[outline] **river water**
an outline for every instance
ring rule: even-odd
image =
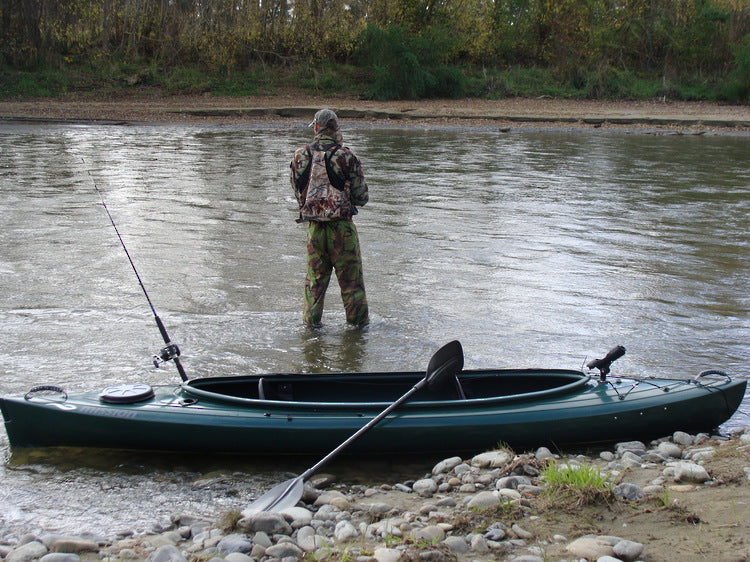
[[[290,153],[310,138],[303,124],[249,126],[0,124],[0,266],[3,282],[0,310],[1,394],[19,394],[38,384],[57,384],[69,391],[98,390],[118,382],[174,383],[180,380],[172,365],[156,370],[149,358],[163,346],[151,311],[94,186],[100,190],[157,311],[183,352],[183,364],[191,377],[252,373],[423,369],[434,350],[451,339],[462,341],[468,367],[577,367],[621,343],[629,352],[612,367],[615,374],[690,377],[707,368],[721,368],[733,376],[747,377],[750,360],[750,153],[746,136],[663,136],[592,131],[581,132],[450,128],[414,129],[345,123],[345,140],[362,158],[372,201],[357,215],[372,322],[365,332],[347,328],[335,282],[329,290],[323,329],[309,332],[301,324],[301,294],[304,275],[304,228],[295,223],[295,203],[287,179]],[[177,512],[213,516],[232,508],[242,509],[257,492],[309,466],[302,461],[244,457],[160,456],[80,451],[11,454],[4,430],[0,430],[0,540],[31,531],[115,533],[143,532]],[[390,481],[421,475],[427,460],[405,462],[356,459],[337,463],[335,470]],[[749,399],[724,429],[750,423]]]

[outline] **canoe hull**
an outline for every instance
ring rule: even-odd
[[[418,400],[404,405],[351,445],[347,452],[390,453],[445,453],[478,452],[504,444],[514,447],[565,446],[661,437],[678,430],[695,433],[714,429],[729,418],[739,406],[745,394],[746,380],[705,383],[669,379],[598,381],[572,371],[575,382],[553,392],[459,400]],[[189,385],[155,387],[152,397],[132,404],[104,404],[95,393],[42,401],[5,397],[0,404],[11,446],[15,447],[69,446],[162,451],[180,451],[252,454],[320,454],[330,451],[388,406],[388,402],[300,403],[252,398],[217,400]],[[473,375],[487,377],[488,371],[461,374],[469,381]],[[520,376],[516,373],[500,373],[505,376]]]

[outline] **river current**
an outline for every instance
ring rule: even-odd
[[[0,270],[3,280],[0,313],[1,394],[22,394],[36,384],[57,384],[69,391],[98,390],[119,382],[172,383],[180,380],[172,365],[155,370],[150,359],[163,345],[146,300],[103,207],[99,189],[155,307],[183,354],[182,361],[190,377],[272,372],[423,370],[432,353],[452,338],[463,342],[467,367],[577,367],[621,343],[628,353],[612,367],[616,375],[690,377],[710,367],[748,378],[750,322],[750,154],[746,137],[627,134],[623,133],[445,128],[416,129],[344,123],[345,141],[362,159],[372,201],[357,216],[372,323],[364,332],[346,327],[335,281],[328,291],[323,329],[311,331],[301,325],[304,272],[304,228],[295,223],[295,202],[287,179],[290,153],[311,138],[303,123],[258,126],[15,124],[0,124]],[[175,512],[211,516],[246,505],[257,492],[307,467],[306,461],[219,457],[76,452],[11,453],[4,430],[0,430],[0,540],[42,530],[110,535],[146,531]],[[428,459],[390,462],[358,459],[334,466],[352,480],[367,478],[391,481],[420,475]],[[723,429],[750,423],[748,399]]]

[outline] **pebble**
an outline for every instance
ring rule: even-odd
[[[530,530],[534,516],[523,516],[525,506],[532,506],[547,484],[538,476],[540,461],[559,458],[544,447],[534,452],[514,457],[506,450],[485,452],[466,460],[455,456],[436,463],[429,475],[408,482],[374,487],[354,486],[345,494],[336,489],[318,490],[306,485],[302,504],[277,513],[244,514],[231,534],[212,527],[211,523],[188,517],[174,518],[174,524],[160,522],[149,536],[137,538],[126,532],[115,542],[49,534],[40,538],[33,535],[22,536],[14,547],[0,545],[0,557],[8,561],[77,562],[83,554],[97,553],[97,559],[144,560],[144,548],[149,551],[147,562],[182,562],[191,559],[231,562],[270,559],[293,562],[305,558],[344,557],[361,562],[394,562],[407,559],[439,562],[486,557],[529,562],[543,560],[550,545],[565,549],[569,559],[630,562],[650,557],[643,544],[623,538],[603,535],[537,537]],[[612,466],[662,467],[661,475],[642,487],[627,480],[628,471],[618,475],[623,480],[612,489],[622,501],[638,501],[646,495],[658,495],[665,490],[687,492],[712,479],[701,463],[717,451],[705,435],[693,436],[677,432],[672,437],[651,442],[650,448],[640,441],[617,442],[613,451],[603,451],[596,459],[580,455],[564,459],[570,466],[606,464],[611,478],[615,476]],[[412,512],[402,509],[398,500],[378,501],[367,500],[385,492],[404,494],[404,499],[414,505],[417,495],[427,499]],[[489,521],[473,531],[455,523],[460,516],[487,510]],[[489,509],[509,502],[516,505],[513,519],[504,521],[504,509]],[[335,479],[326,475],[320,485],[335,485]],[[749,431],[735,433],[734,439],[750,435]],[[750,480],[750,465],[744,469]]]

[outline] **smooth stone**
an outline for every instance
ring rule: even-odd
[[[701,483],[710,480],[710,476],[704,467],[694,463],[681,461],[683,462],[678,462],[673,465],[674,471],[674,480],[678,482],[684,482]]]
[[[320,536],[312,526],[306,526],[299,529],[296,538],[297,545],[303,550],[307,552],[313,552],[327,544],[324,537]]]
[[[290,522],[293,528],[298,528],[309,524],[313,517],[313,512],[304,507],[294,506],[285,509],[279,512],[282,515]]]
[[[299,558],[303,556],[304,552],[301,548],[292,542],[282,542],[265,549],[265,555],[268,556],[281,559],[289,557]]]
[[[75,554],[85,552],[98,552],[99,548],[98,543],[89,540],[68,538],[66,539],[60,539],[53,542],[50,548],[51,552],[66,553],[73,553]]]
[[[413,484],[412,489],[419,495],[423,497],[431,497],[437,491],[438,487],[435,481],[429,478],[427,478],[418,480]]]
[[[641,555],[644,549],[644,545],[637,542],[623,539],[614,545],[614,554],[620,559],[626,562],[631,562],[637,560]]]
[[[694,444],[694,438],[689,434],[681,431],[677,431],[673,433],[672,440],[676,444],[684,446],[690,446]]]
[[[519,538],[527,540],[533,539],[534,535],[530,532],[524,529],[517,524],[512,524],[511,529],[515,535]]]
[[[614,487],[613,491],[615,495],[625,500],[630,501],[635,501],[640,499],[644,497],[644,493],[642,489],[636,485],[631,483],[621,483]]]
[[[554,458],[554,454],[546,447],[539,447],[536,451],[534,456],[538,460],[544,460]]]
[[[266,512],[258,512],[242,519],[238,522],[238,527],[242,530],[247,530],[255,532],[261,531],[272,535],[277,534],[290,535],[292,532],[292,527],[288,524],[283,515],[278,513]]]
[[[43,556],[38,560],[41,562],[79,562],[81,559],[77,554],[60,552],[55,552],[53,553],[49,553]]]
[[[534,496],[538,496],[544,491],[544,487],[533,485],[519,485],[517,490],[521,495],[526,494]]]
[[[452,550],[452,551],[460,553],[464,553],[468,552],[470,547],[466,540],[460,537],[454,536],[450,536],[445,538],[442,542]]]
[[[445,539],[445,532],[439,525],[430,525],[420,529],[415,529],[412,533],[414,540],[424,540],[435,544]]]
[[[645,454],[647,449],[645,444],[640,441],[629,441],[627,442],[620,442],[615,445],[615,451],[618,456],[620,456],[628,451],[632,452],[636,454]]]
[[[682,449],[677,444],[670,442],[666,441],[660,443],[656,448],[657,451],[662,454],[672,458],[681,458],[682,454]]]
[[[160,547],[154,552],[147,557],[147,562],[187,562],[187,560],[177,547],[173,545],[165,545]]]
[[[528,477],[524,476],[509,476],[498,479],[495,486],[497,490],[506,489],[517,489],[519,485],[531,485],[532,483]]]
[[[13,562],[25,562],[39,558],[48,553],[48,549],[42,543],[36,540],[31,540],[13,549],[7,556],[6,561]]]
[[[252,549],[252,541],[248,539],[245,535],[235,533],[226,536],[221,539],[216,546],[221,554],[224,555],[236,552],[239,553],[249,553]]]
[[[373,554],[373,558],[378,562],[396,562],[402,558],[402,552],[396,549],[388,548],[376,548]]]
[[[499,498],[500,502],[517,502],[522,498],[521,493],[517,490],[509,488],[504,488],[497,491]]]
[[[545,562],[545,559],[541,557],[536,555],[527,554],[525,555],[521,555],[512,558],[512,562]]]
[[[432,470],[432,474],[436,475],[449,472],[457,466],[463,462],[461,457],[455,456],[441,461],[434,466]]]
[[[253,557],[247,555],[239,552],[235,552],[229,554],[225,556],[223,560],[226,562],[253,562]]]
[[[334,532],[334,537],[336,541],[341,542],[349,540],[360,536],[357,530],[351,522],[346,520],[342,520],[337,523]]]
[[[486,539],[481,535],[473,535],[471,539],[470,547],[474,552],[481,553],[489,553],[490,549]]]
[[[259,545],[266,548],[272,545],[273,543],[271,539],[266,532],[257,532],[252,536],[252,541],[255,545]]]
[[[616,458],[615,454],[609,451],[604,451],[600,453],[599,457],[603,460],[607,462],[611,462],[612,461]]]
[[[642,457],[635,453],[631,451],[625,451],[622,455],[620,459],[621,463],[626,467],[639,467],[643,461]]]
[[[486,491],[482,491],[472,498],[467,505],[470,508],[482,509],[499,505],[502,502],[497,493]]]
[[[605,556],[614,556],[614,551],[611,542],[601,537],[594,537],[586,536],[575,540],[566,546],[566,551],[573,555],[581,558],[585,558],[589,560],[596,560]]]
[[[487,541],[496,542],[501,541],[507,536],[506,527],[502,522],[497,522],[490,525],[483,535]]]
[[[505,451],[491,451],[489,452],[481,453],[473,457],[470,462],[471,466],[479,468],[498,468],[507,465],[512,460],[510,454]]]
[[[341,509],[348,509],[349,502],[344,495],[344,494],[336,490],[330,490],[322,493],[315,501],[313,505],[317,506],[328,505],[333,505]],[[343,508],[339,507],[343,502],[347,507]]]
[[[389,504],[381,502],[377,502],[379,503],[368,504],[364,506],[365,510],[369,513],[375,514],[379,514],[381,515],[387,513],[394,508]]]

